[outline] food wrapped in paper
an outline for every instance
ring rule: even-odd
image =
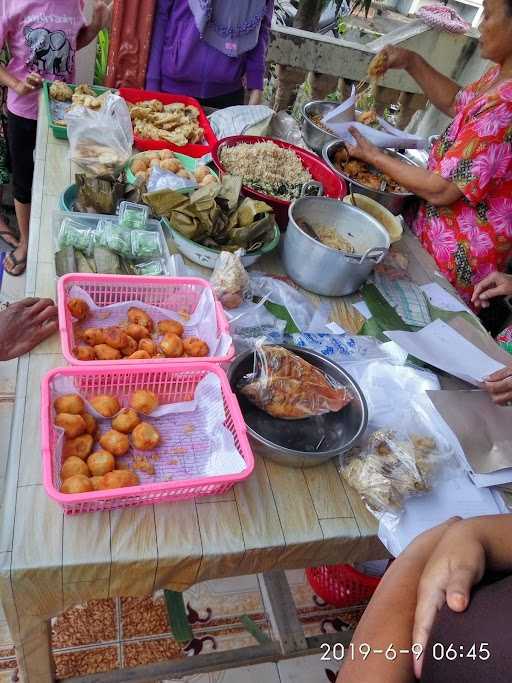
[[[255,368],[253,373],[243,378],[239,387],[243,396],[273,417],[282,419],[295,420],[339,411],[350,403],[354,397],[348,388],[334,383],[330,378],[301,357],[282,347],[266,345],[257,347],[255,354]]]

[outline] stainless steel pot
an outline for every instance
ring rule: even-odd
[[[263,456],[282,465],[299,468],[319,465],[348,451],[357,444],[366,430],[368,418],[367,404],[360,388],[350,375],[339,366],[318,353],[307,349],[285,346],[323,372],[335,382],[349,388],[355,399],[341,411],[301,420],[284,420],[273,418],[249,402],[238,390],[239,381],[254,370],[254,352],[250,351],[236,356],[229,369],[229,378],[232,389],[237,395],[248,432],[249,441],[256,456]]]
[[[388,251],[390,244],[389,234],[377,220],[361,210],[343,202],[323,197],[304,197],[292,202],[289,211],[289,223],[282,245],[282,262],[287,273],[297,284],[314,293],[327,296],[343,296],[353,293],[365,282],[374,268],[382,259]],[[296,222],[302,219],[306,221],[312,226],[324,226],[333,228],[354,246],[355,253],[350,255],[326,246],[305,232]]]
[[[335,152],[345,144],[341,141],[337,140],[326,144],[322,150],[322,156],[324,160],[329,167],[346,181],[351,192],[363,194],[375,200],[385,207],[395,215],[401,214],[409,201],[416,196],[411,192],[398,193],[376,190],[370,188],[352,179],[335,165],[333,160]],[[418,166],[413,161],[401,153],[387,149],[388,154],[412,166]]]
[[[302,112],[303,120],[301,130],[303,138],[307,145],[315,152],[320,155],[325,144],[332,141],[339,140],[339,137],[326,131],[312,121],[312,117],[316,115],[324,116],[338,106],[340,103],[323,100],[316,100],[306,103],[303,107]]]

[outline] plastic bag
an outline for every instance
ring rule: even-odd
[[[84,107],[74,107],[66,115],[68,136],[70,147],[70,158],[93,175],[110,175],[119,171],[126,163],[131,155],[133,143],[133,130],[129,111],[125,99],[113,93],[109,93],[105,99],[105,105],[100,110],[94,110]]]
[[[242,378],[239,387],[242,395],[273,417],[290,420],[302,419],[332,412],[338,412],[352,401],[354,397],[347,387],[334,384],[332,380],[319,370],[299,356],[280,346],[260,345],[255,352],[255,363],[254,372]]]
[[[241,306],[243,302],[250,290],[250,282],[249,277],[243,265],[238,252],[234,253],[222,251],[217,260],[210,282],[217,297],[225,309],[235,309]]]
[[[168,170],[156,166],[151,169],[151,172],[147,183],[147,190],[149,193],[161,190],[173,190],[179,192],[190,190],[194,190],[198,188],[198,183],[194,178],[182,177]]]

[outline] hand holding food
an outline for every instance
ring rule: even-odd
[[[372,78],[381,78],[389,69],[402,69],[407,70],[410,65],[412,52],[407,49],[389,45],[380,52],[373,59],[370,63],[368,71],[368,75]]]
[[[484,387],[489,394],[494,403],[502,406],[509,405],[512,400],[512,367],[506,367],[489,376],[484,383]]]

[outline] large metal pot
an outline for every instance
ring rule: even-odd
[[[386,254],[390,245],[389,235],[379,221],[363,211],[343,202],[323,197],[303,197],[293,202],[289,210],[289,222],[282,246],[282,262],[287,273],[297,284],[314,293],[327,296],[344,296],[355,292],[367,279],[374,268]],[[301,219],[306,221],[312,226],[324,226],[333,228],[354,246],[355,253],[350,255],[326,246],[305,232],[298,223]]]
[[[303,120],[301,128],[302,135],[304,140],[308,146],[320,155],[324,146],[329,142],[339,140],[339,137],[326,131],[312,121],[312,117],[319,114],[323,117],[340,104],[340,103],[323,100],[315,100],[305,104],[302,110]]]
[[[285,420],[273,418],[249,402],[238,390],[239,381],[254,370],[254,351],[245,352],[236,357],[230,366],[228,373],[232,389],[237,395],[247,428],[249,441],[255,455],[265,457],[282,465],[299,468],[319,465],[348,451],[357,444],[366,430],[368,418],[367,404],[360,388],[346,371],[320,354],[311,350],[289,346],[285,346],[323,372],[336,383],[348,387],[354,397],[353,401],[339,412],[322,415],[301,420]]]
[[[322,156],[327,165],[342,178],[346,181],[349,186],[351,192],[363,194],[375,200],[384,206],[395,215],[401,214],[409,201],[416,196],[410,192],[400,193],[376,190],[370,188],[352,179],[338,168],[333,161],[334,155],[339,148],[345,144],[341,140],[336,140],[325,145],[322,151]],[[403,162],[413,166],[418,166],[411,159],[398,152],[390,150],[386,150],[389,155],[399,159]]]

